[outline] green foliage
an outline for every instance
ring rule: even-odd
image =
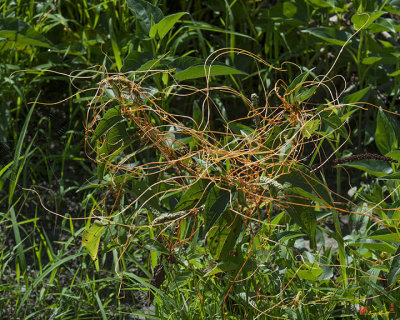
[[[306,319],[362,318],[358,307],[365,305],[376,318],[398,316],[398,305],[391,311],[390,304],[398,301],[399,245],[398,223],[400,198],[398,163],[375,158],[341,162],[349,156],[370,153],[379,154],[400,162],[398,112],[400,84],[398,44],[400,5],[395,1],[285,0],[269,3],[258,1],[152,1],[138,0],[33,2],[8,0],[0,4],[0,84],[0,235],[0,275],[7,281],[0,286],[0,318],[122,318],[127,314],[162,319],[229,319],[275,318]],[[95,223],[87,230],[82,229],[82,220],[100,216],[108,226]],[[256,107],[249,99],[254,92],[261,98]],[[165,280],[158,277],[160,268],[165,271]]]

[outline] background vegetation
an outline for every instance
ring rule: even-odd
[[[192,0],[170,1],[122,0],[101,1],[15,1],[3,0],[0,4],[0,96],[0,317],[6,319],[133,319],[141,317],[152,319],[311,319],[398,319],[399,227],[400,200],[398,174],[400,131],[398,120],[400,81],[399,61],[400,1],[366,1],[314,0],[296,1]]]

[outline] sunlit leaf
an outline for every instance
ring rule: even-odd
[[[323,273],[323,270],[319,267],[305,267],[303,268],[297,272],[297,276],[301,279],[303,279],[313,281],[317,281],[319,276]]]
[[[363,98],[367,98],[371,88],[369,86],[365,88],[348,95],[344,98],[344,102],[349,104],[358,102],[362,101]]]
[[[356,161],[348,163],[341,164],[341,166],[351,167],[359,169],[366,172],[371,175],[374,176],[378,177],[382,177],[392,173],[393,171],[390,165],[384,161],[372,159],[367,159],[369,160],[364,160]]]
[[[199,66],[194,66],[180,72],[178,72],[173,76],[179,81],[199,78],[209,76],[235,75],[246,75],[246,73],[232,67],[223,65],[215,65],[211,66],[197,65]]]
[[[53,45],[50,42],[43,34],[36,31],[30,26],[22,20],[18,19],[11,18],[1,19],[0,17],[0,37],[12,42],[12,46],[18,49],[22,49],[28,45],[55,49]]]
[[[85,230],[83,233],[82,240],[82,246],[85,246],[88,252],[92,259],[92,260],[96,260],[97,258],[100,240],[102,235],[103,231],[107,225],[107,222],[104,222],[100,220],[96,220],[89,230]]]
[[[302,128],[302,132],[305,138],[310,138],[314,133],[319,128],[320,120],[316,119],[316,120],[308,120]]]
[[[351,21],[353,23],[355,30],[359,30],[361,28],[368,28],[369,25],[383,14],[386,13],[383,11],[378,11],[374,12],[370,12],[358,13],[352,16]]]
[[[164,37],[173,27],[179,20],[183,15],[188,14],[185,12],[181,12],[175,14],[169,15],[165,17],[159,22],[151,27],[149,34],[149,36],[153,38],[158,34],[159,38],[163,40]]]
[[[396,248],[388,243],[384,242],[376,242],[371,240],[367,240],[363,242],[356,242],[348,243],[348,246],[352,246],[356,247],[365,248],[371,250],[373,250],[379,252],[384,251],[382,252],[387,252],[391,254],[395,254]]]

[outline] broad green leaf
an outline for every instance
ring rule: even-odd
[[[299,102],[302,102],[313,96],[318,87],[317,86],[313,86],[309,88],[301,88],[298,90],[296,90],[296,93],[295,100]]]
[[[378,18],[386,12],[383,11],[379,11],[375,12],[370,12],[358,13],[352,16],[351,21],[353,23],[355,30],[359,30],[361,28],[368,28],[369,25]]]
[[[97,151],[97,160],[99,161],[97,167],[98,181],[101,182],[103,178],[106,165],[107,162],[110,162],[115,155],[118,154],[123,145],[124,141],[127,138],[126,125],[124,122],[119,121],[110,128],[108,130],[106,133],[102,133],[103,129],[107,125],[107,121],[111,121],[111,119],[115,116],[116,112],[111,109],[105,114],[109,117],[103,125],[100,128],[97,134],[101,134],[106,135],[104,140],[100,146]],[[96,131],[95,134],[96,137]]]
[[[96,220],[90,228],[89,230],[85,230],[83,233],[82,238],[82,246],[85,246],[87,250],[93,261],[95,261],[97,258],[99,246],[100,241],[103,231],[107,225],[107,222],[104,222],[100,220]]]
[[[287,193],[285,198],[286,202],[286,211],[290,216],[302,229],[310,238],[310,248],[316,248],[315,235],[317,225],[316,212],[310,206],[310,202],[303,198],[297,196],[297,197],[290,193]]]
[[[202,111],[199,106],[198,102],[195,100],[193,104],[193,113],[192,118],[194,123],[193,124],[193,128],[196,130],[204,130],[206,124],[204,120],[203,122],[203,116]]]
[[[393,246],[385,242],[375,242],[371,240],[367,240],[364,242],[353,242],[348,244],[348,246],[352,246],[364,248],[371,250],[374,250],[379,252],[384,251],[382,252],[387,252],[391,254],[393,254],[396,252],[396,248]]]
[[[212,187],[207,196],[205,207],[203,212],[205,223],[204,229],[203,229],[201,237],[204,237],[221,215],[228,207],[230,203],[230,199],[231,195],[227,190],[222,189],[216,185]]]
[[[382,180],[396,180],[400,179],[400,171],[394,173],[393,174],[387,175],[382,176],[377,179]]]
[[[400,162],[400,150],[394,150],[386,154],[386,156],[392,158],[393,160],[397,160],[397,163],[393,162],[395,165],[397,169]],[[395,173],[389,175],[380,177],[379,179],[383,180],[390,179],[400,179],[400,171],[396,172],[393,172]],[[400,133],[396,132],[396,136],[398,136],[400,140],[400,134]]]
[[[139,203],[144,205],[144,207],[149,208],[151,212],[152,211],[156,210],[159,214],[161,211],[160,205],[158,203],[158,198],[153,189],[144,181],[138,180],[134,180],[132,183],[132,188],[131,192],[139,202]]]
[[[281,243],[283,243],[288,240],[298,238],[307,235],[298,231],[281,231],[283,232],[278,232],[272,233],[271,238],[271,240]]]
[[[152,24],[156,24],[163,19],[164,16],[160,8],[156,6],[145,0],[125,0],[127,4],[128,8],[132,10],[136,16],[138,18],[143,22],[146,28],[147,34],[148,34],[151,28]]]
[[[388,281],[389,285],[390,285],[396,282],[396,281],[399,277],[400,273],[400,246],[399,246],[395,253],[393,258],[391,264],[390,270],[388,276]]]
[[[245,272],[250,262],[250,259],[245,263],[245,260],[241,254],[240,255],[240,252],[238,256],[234,256],[228,255],[218,264],[216,270],[212,270],[209,274],[217,274],[221,272],[225,272],[230,274],[231,275],[236,275],[237,273],[243,266],[245,264],[244,268],[242,271]]]
[[[297,272],[297,276],[301,279],[303,279],[313,281],[318,281],[319,276],[323,273],[323,269],[322,269],[319,267],[314,267],[306,265],[303,268]]]
[[[368,31],[372,33],[377,33],[385,31],[389,32],[396,33],[396,26],[397,22],[395,20],[388,18],[380,18],[378,19],[368,27]]]
[[[25,46],[29,45],[48,48],[55,49],[48,39],[40,33],[36,31],[22,20],[18,19],[10,18],[0,19],[0,37],[5,39],[11,43],[11,47],[19,49],[23,49]]]
[[[346,96],[343,101],[347,104],[355,103],[358,102],[362,101],[363,97],[367,98],[370,91],[371,87],[367,87],[351,94]],[[366,101],[365,99],[364,101]]]
[[[393,123],[386,115],[384,111],[380,108],[378,112],[377,123],[375,134],[375,142],[381,154],[385,155],[390,152],[398,148],[398,142],[395,130]]]
[[[301,170],[298,169],[290,173],[280,176],[277,180],[280,184],[288,186],[284,189],[287,191],[301,196],[310,200],[312,200],[320,204],[329,206],[333,206],[332,200],[330,194],[330,193],[323,183],[319,180],[315,174],[305,169]]]
[[[148,62],[154,58],[152,53],[146,51],[142,52],[137,51],[133,50],[125,57],[123,65],[121,69],[122,72],[133,71],[135,71],[139,69]]]
[[[240,75],[244,75],[248,74],[244,72],[229,66],[223,65],[215,65],[209,66],[200,65],[196,66],[190,67],[188,69],[178,72],[173,76],[180,81],[194,79],[209,76],[234,75],[236,74]]]
[[[311,28],[303,30],[302,31],[302,32],[308,33],[316,37],[321,39],[325,42],[329,44],[343,46],[348,38],[351,37],[349,36],[351,35],[344,31],[339,31],[338,29],[331,27],[314,27],[316,28]]]
[[[216,261],[220,259],[224,260],[229,254],[235,245],[241,231],[243,223],[242,218],[238,215],[227,209],[220,217],[215,224],[208,233],[207,240],[207,246],[209,249],[211,254]]]
[[[93,136],[91,140],[91,144],[97,140],[108,130],[118,123],[122,121],[124,121],[124,119],[121,115],[120,111],[116,108],[110,108],[103,117],[98,124],[96,128]]]
[[[400,1],[398,0],[389,0],[384,3],[386,4],[384,8],[384,9],[389,12],[395,14],[400,15]]]
[[[237,122],[231,122],[229,125],[229,127],[232,131],[234,134],[239,135],[246,137],[254,133],[254,129],[241,123]]]
[[[368,235],[368,239],[385,241],[395,243],[400,243],[400,235],[398,231],[396,229],[392,228],[386,228],[384,229],[380,229]]]
[[[207,188],[209,184],[210,183],[206,180],[198,180],[198,181],[189,187],[187,191],[183,194],[178,203],[174,209],[174,212],[179,212],[177,211],[192,209],[197,202],[199,202],[198,206],[203,202],[199,200],[206,196],[207,192]]]
[[[169,15],[165,17],[159,22],[151,27],[149,34],[150,37],[153,38],[158,34],[160,40],[164,38],[164,37],[173,27],[179,20],[183,15],[187,14],[189,14],[185,12],[182,12],[170,15]]]
[[[328,1],[322,0],[307,0],[305,1],[315,6],[316,6],[324,8],[331,8],[335,7],[335,1],[331,0],[326,0]]]
[[[305,123],[301,130],[303,134],[304,137],[308,139],[309,138],[311,137],[316,130],[318,130],[320,122],[321,121],[317,119],[315,120],[310,120]]]
[[[283,15],[284,15],[289,18],[293,18],[296,14],[298,10],[297,6],[294,4],[288,1],[285,1],[282,5],[282,11]]]
[[[310,238],[310,246],[314,249],[316,245],[315,240],[315,235],[317,224],[317,219],[315,210],[311,207],[311,200],[326,206],[332,206],[332,201],[329,192],[314,174],[305,169],[303,171],[299,170],[281,176],[277,179],[279,183],[289,185],[285,190],[286,211],[291,217],[302,229]]]
[[[380,61],[384,58],[381,57],[365,57],[367,58],[363,58],[361,62],[366,65],[371,65]]]
[[[294,89],[297,92],[302,85],[306,80],[309,75],[312,71],[313,69],[307,71],[302,73],[295,78],[287,88],[285,91],[285,94],[289,94],[293,93]]]
[[[393,172],[392,168],[389,164],[384,161],[372,159],[367,159],[369,160],[364,160],[356,161],[348,163],[341,164],[341,166],[351,167],[359,169],[364,171],[371,175],[378,177],[382,177],[390,174]]]
[[[171,68],[175,68],[177,73],[178,72],[188,69],[190,67],[191,67],[199,65],[204,66],[204,65],[206,61],[207,60],[196,57],[190,56],[186,56],[182,57],[177,57],[169,58],[168,66]]]
[[[396,77],[400,75],[400,70],[397,70],[392,73],[388,75],[390,76],[393,77]]]
[[[320,113],[321,118],[323,123],[327,125],[333,129],[338,131],[340,135],[341,136],[345,139],[349,139],[349,135],[344,122],[332,111],[324,111]]]

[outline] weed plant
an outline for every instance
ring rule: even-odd
[[[49,2],[5,1],[0,5],[1,66],[0,143],[0,229],[1,271],[0,306],[1,318],[145,318],[176,319],[362,318],[389,319],[398,317],[398,193],[399,129],[396,116],[398,108],[398,17],[400,9],[396,1],[279,1],[269,4],[258,1],[109,1],[100,3],[82,0]]]

